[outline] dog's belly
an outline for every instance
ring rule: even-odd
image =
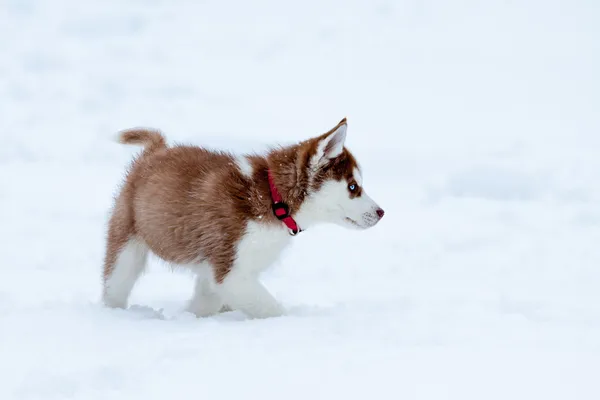
[[[241,226],[231,229],[223,217],[213,216],[196,206],[192,214],[179,214],[180,208],[169,208],[164,201],[148,208],[138,207],[136,214],[136,226],[139,237],[144,240],[154,254],[166,261],[178,264],[191,264],[207,261],[230,254],[233,261],[231,268],[246,273],[259,273],[274,263],[288,244],[291,238],[285,225],[264,223],[252,220]]]

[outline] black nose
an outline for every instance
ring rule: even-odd
[[[383,209],[379,208],[376,211],[376,212],[380,219],[381,218],[383,217],[385,213]]]

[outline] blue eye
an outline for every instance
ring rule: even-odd
[[[348,187],[350,191],[354,192],[357,188],[357,185],[355,184],[350,184]]]

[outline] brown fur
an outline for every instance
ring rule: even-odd
[[[272,170],[274,182],[293,216],[304,200],[309,189],[316,189],[327,179],[350,179],[356,160],[347,150],[320,170],[310,181],[307,167],[311,158],[315,154],[319,140],[334,132],[337,128],[346,122],[345,118],[334,128],[318,137],[290,146],[272,150],[265,156],[254,155],[247,157],[254,170],[251,179],[240,172],[233,155],[223,152],[214,152],[195,146],[180,146],[167,147],[165,139],[158,131],[135,129],[121,132],[120,143],[145,145],[145,150],[132,164],[114,206],[109,225],[103,276],[105,282],[111,274],[118,254],[130,238],[136,238],[145,242],[152,252],[166,261],[179,264],[207,261],[213,266],[216,281],[220,283],[228,273],[234,260],[235,246],[240,239],[247,220],[259,220],[266,224],[282,224],[272,213],[267,171]]]

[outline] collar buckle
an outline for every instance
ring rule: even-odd
[[[286,203],[280,202],[276,203],[273,203],[272,206],[273,212],[276,217],[280,220],[282,221],[290,216],[289,211],[289,207]]]

